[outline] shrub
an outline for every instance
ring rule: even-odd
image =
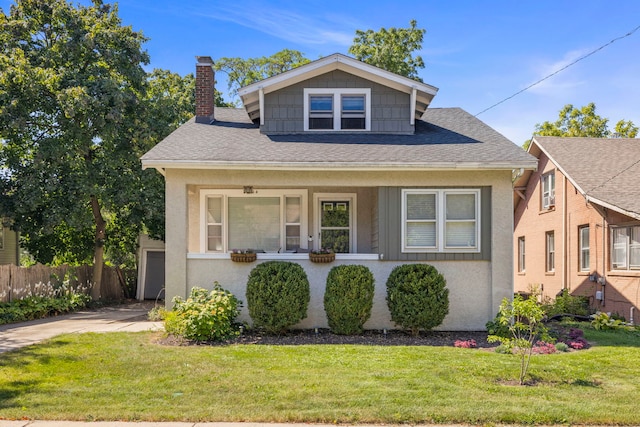
[[[546,301],[543,305],[543,310],[548,317],[561,314],[566,314],[584,316],[588,315],[590,312],[588,298],[583,296],[572,296],[567,289],[564,289],[559,296],[558,295],[554,301]]]
[[[370,317],[373,303],[374,289],[374,281],[373,274],[366,266],[356,265],[341,265],[332,268],[328,275],[324,297],[324,306],[330,328],[333,333],[344,335],[350,335],[362,333],[364,324]]]
[[[310,295],[309,283],[305,272],[299,264],[281,261],[267,261],[256,266],[250,273],[248,280],[246,294],[249,313],[255,326],[264,328],[268,333],[277,334],[285,332],[292,326],[299,322],[307,316],[307,311]]]
[[[634,329],[633,326],[626,323],[622,319],[617,319],[604,312],[598,312],[590,316],[592,317],[591,325],[597,330],[625,330],[630,331]]]
[[[448,291],[444,277],[433,266],[425,264],[406,264],[395,267],[392,271],[387,281],[387,303],[393,321],[404,329],[409,330],[414,336],[418,335],[420,330],[429,330],[441,324],[449,310]]]
[[[19,299],[9,302],[0,302],[0,324],[4,324],[32,320],[77,311],[87,307],[91,301],[91,297],[86,292],[89,287],[81,287],[75,288],[71,286],[69,281],[66,280],[59,284],[45,283],[39,283],[35,285],[33,291],[29,290]]]
[[[185,300],[179,297],[173,298],[174,308],[165,314],[165,328],[166,332],[196,341],[222,341],[238,334],[234,326],[234,321],[238,314],[241,303],[233,294],[221,288],[219,284],[215,281],[213,290],[209,291],[203,288],[195,287],[191,289],[190,297]]]
[[[563,342],[559,342],[555,344],[555,346],[556,350],[560,352],[566,352],[569,350],[569,346],[565,343]]]

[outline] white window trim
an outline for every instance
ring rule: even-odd
[[[587,254],[589,254],[589,261],[590,259],[590,241],[589,243],[590,236],[590,225],[579,226],[579,271],[581,272],[590,271],[590,265],[584,266],[584,260],[585,249]],[[587,230],[589,236],[586,243],[583,234],[584,230]]]
[[[481,193],[479,189],[402,189],[401,212],[401,253],[458,253],[462,252],[469,253],[481,253]],[[446,212],[445,199],[447,194],[474,194],[476,199],[475,210],[475,219],[476,245],[473,247],[445,247]],[[436,194],[436,247],[427,247],[407,246],[406,241],[406,227],[407,223],[406,216],[406,196],[409,194]]]
[[[365,132],[371,130],[371,88],[303,88],[304,98],[303,106],[304,124],[304,131],[315,132]],[[365,129],[341,129],[341,106],[340,95],[365,95]],[[329,95],[333,95],[334,100],[333,103],[333,129],[309,129],[310,100],[310,96],[315,95]]]
[[[521,236],[519,237],[518,238],[518,273],[522,273],[526,272],[526,241],[525,236]]]
[[[541,180],[541,205],[543,210],[549,210],[555,206],[555,170],[546,173],[542,175]],[[548,181],[549,183],[549,187],[548,192],[544,184]],[[553,183],[553,186],[550,184]]]
[[[551,273],[555,272],[556,261],[555,238],[555,231],[546,231],[545,234],[545,273]],[[553,243],[553,248],[551,247],[550,243]]]
[[[611,246],[610,251],[610,269],[613,271],[621,271],[636,272],[640,270],[639,266],[631,266],[631,235],[634,228],[640,228],[640,225],[630,225],[628,226],[612,226],[610,230],[610,242]],[[614,264],[615,258],[614,260],[615,242],[614,238],[615,234],[615,231],[620,229],[626,229],[626,238],[624,244],[625,256],[624,265],[616,266]],[[617,243],[622,245],[622,242]]]
[[[241,189],[213,190],[204,189],[200,191],[200,253],[205,254],[227,254],[232,248],[228,248],[228,228],[229,224],[228,213],[228,197],[281,197],[281,202],[280,206],[281,212],[280,220],[281,224],[281,237],[282,247],[285,247],[286,232],[285,211],[286,207],[284,201],[286,197],[301,197],[300,249],[306,249],[307,240],[305,238],[308,234],[308,191],[305,189],[255,189],[253,193],[247,194]],[[222,197],[222,251],[207,251],[207,197]]]
[[[314,193],[314,199],[313,211],[314,233],[312,236],[312,247],[309,249],[319,249],[321,232],[320,221],[320,211],[323,201],[347,201],[351,204],[350,219],[350,225],[349,223],[350,233],[349,237],[350,245],[350,253],[357,254],[357,243],[356,239],[357,233],[357,193]]]

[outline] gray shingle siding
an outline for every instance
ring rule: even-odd
[[[342,71],[334,71],[265,95],[264,100],[264,110],[265,123],[261,127],[261,133],[269,135],[284,133],[298,133],[304,131],[303,105],[304,101],[303,89],[308,88],[371,88],[372,118],[371,132],[391,134],[413,134],[414,126],[410,125],[410,95],[401,92]]]
[[[481,192],[480,201],[481,205],[480,244],[480,253],[466,253],[452,252],[440,253],[403,253],[401,239],[401,224],[402,188],[396,187],[380,187],[378,191],[378,229],[376,245],[378,253],[382,255],[384,260],[391,261],[446,261],[459,260],[472,261],[491,261],[491,231],[492,214],[491,187],[480,187]],[[425,188],[438,188],[425,185]]]

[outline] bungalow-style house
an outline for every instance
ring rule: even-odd
[[[496,314],[502,298],[513,296],[512,239],[513,221],[512,170],[535,169],[537,160],[475,117],[458,108],[427,108],[438,91],[435,87],[394,74],[337,53],[240,89],[239,95],[245,108],[214,108],[212,58],[199,56],[196,66],[196,115],[142,157],[143,168],[156,168],[166,179],[166,304],[175,296],[185,297],[193,286],[212,287],[214,280],[244,301],[248,273],[257,263],[267,260],[285,260],[301,264],[310,280],[311,294],[308,316],[296,328],[327,327],[323,298],[328,271],[337,264],[358,264],[367,266],[375,276],[375,294],[372,315],[365,327],[371,329],[394,328],[386,304],[386,281],[393,267],[403,263],[431,263],[446,277],[451,309],[440,330],[481,330]],[[330,247],[338,254],[332,263],[311,263],[309,250]],[[230,254],[233,250],[257,250],[257,261],[249,263],[232,262]],[[240,320],[250,321],[245,305]]]
[[[515,291],[528,292],[535,286],[543,292],[543,297],[553,298],[565,288],[575,295],[588,296],[592,307],[600,311],[616,313],[631,321],[640,306],[640,169],[640,139],[577,138],[544,137],[534,136],[528,151],[540,160],[537,171],[526,171],[516,180],[514,244],[515,256]]]
[[[19,234],[8,226],[9,221],[0,217],[0,265],[7,264],[19,265],[20,260],[19,245]]]

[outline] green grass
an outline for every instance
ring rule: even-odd
[[[568,353],[534,356],[529,372],[536,384],[528,386],[514,386],[519,370],[517,357],[482,350],[447,347],[411,347],[336,345],[297,346],[271,346],[249,345],[170,347],[155,344],[158,333],[139,333],[79,334],[62,336],[43,344],[0,355],[0,419],[208,421],[355,423],[463,423],[480,424],[501,423],[524,424],[639,424],[640,378],[640,338],[637,334],[588,331],[586,338],[599,343],[593,349]]]

